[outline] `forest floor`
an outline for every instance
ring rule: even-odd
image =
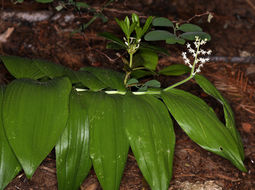
[[[148,16],[162,16],[178,22],[188,22],[197,24],[212,36],[212,40],[208,44],[208,48],[213,50],[212,60],[204,67],[202,72],[221,92],[229,101],[235,113],[236,119],[236,125],[242,137],[245,153],[245,165],[248,171],[247,173],[240,172],[228,161],[204,150],[193,142],[189,138],[177,125],[175,126],[176,138],[176,146],[174,160],[173,178],[170,183],[170,190],[230,190],[250,190],[255,189],[255,34],[255,0],[217,0],[211,1],[195,0],[160,0],[156,1],[148,0],[116,0],[103,10],[103,14],[109,19],[105,24],[99,18],[82,32],[72,33],[82,25],[92,19],[93,14],[86,11],[79,12],[70,6],[58,12],[56,8],[58,1],[50,4],[40,4],[33,1],[26,1],[21,4],[14,4],[10,1],[2,0],[0,4],[0,55],[13,55],[32,58],[46,59],[69,67],[76,70],[85,66],[92,66],[110,68],[121,71],[122,62],[120,56],[126,56],[118,52],[106,49],[107,41],[96,34],[106,31],[121,36],[121,32],[114,19],[115,17],[123,19],[126,15],[130,15],[134,12],[144,19]],[[52,190],[57,188],[54,150],[38,168],[31,180],[27,180],[24,173],[20,173],[8,186],[7,190],[47,189]],[[120,188],[122,190],[148,190],[149,186],[143,178],[132,153],[130,152]],[[180,53],[186,49],[180,45],[163,45],[169,50],[170,56],[160,56],[159,69],[175,63],[184,64]],[[183,88],[203,97],[209,105],[213,107],[221,119],[223,116],[222,107],[212,98],[203,93],[201,89],[192,81],[185,84]],[[97,190],[101,189],[93,169],[81,187],[82,190]],[[8,84],[13,78],[0,62],[0,84]],[[88,4],[98,11],[108,1],[99,1],[87,0]],[[158,77],[164,86],[173,83],[173,77]],[[208,19],[208,11],[214,16],[209,24]]]

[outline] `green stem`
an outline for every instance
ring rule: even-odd
[[[131,52],[130,57],[129,67],[132,69],[133,61],[133,54]]]
[[[188,81],[193,78],[192,72],[189,77],[185,79],[170,86],[164,89],[163,91],[169,91],[169,90],[178,86]]]
[[[126,86],[128,80],[130,76],[132,71],[128,71],[126,71],[126,74],[124,80],[124,85]],[[133,54],[132,53],[128,54],[130,55],[129,66],[130,69],[132,70],[133,60]]]
[[[128,80],[131,73],[132,72],[126,72],[126,74],[124,80],[124,85],[126,86]]]

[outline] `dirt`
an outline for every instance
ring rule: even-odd
[[[71,33],[79,27],[81,23],[87,23],[94,15],[85,11],[79,12],[70,6],[59,12],[54,9],[59,3],[39,4],[32,1],[26,1],[21,4],[14,4],[10,1],[2,0],[0,4],[0,55],[14,55],[32,58],[39,58],[49,60],[76,69],[85,66],[107,67],[120,71],[122,66],[121,57],[126,54],[105,49],[106,41],[96,33],[105,31],[112,32],[120,36],[121,32],[114,21],[114,17],[123,18],[135,11],[140,17],[145,18],[150,15],[167,17],[172,20],[180,22],[189,22],[200,25],[205,31],[211,34],[212,40],[207,46],[213,50],[214,61],[219,57],[224,57],[220,62],[209,62],[201,72],[208,77],[229,101],[235,113],[237,127],[240,132],[243,141],[245,152],[245,165],[248,171],[244,173],[235,168],[230,162],[203,149],[191,141],[183,131],[176,125],[175,129],[176,135],[176,145],[174,161],[173,178],[170,183],[170,190],[202,189],[207,190],[219,189],[226,190],[250,190],[255,189],[255,65],[254,57],[255,47],[255,1],[249,0],[220,0],[210,1],[174,0],[170,1],[164,0],[153,1],[149,0],[123,0],[115,1],[102,12],[110,19],[104,24],[99,18],[82,33]],[[54,150],[40,166],[31,180],[27,180],[22,172],[8,185],[7,190],[20,189],[24,190],[41,189],[57,189]],[[149,189],[138,167],[134,157],[130,151],[121,184],[120,190],[132,190]],[[158,67],[161,68],[174,63],[183,63],[180,55],[185,48],[181,46],[162,45],[170,51],[171,56],[161,56]],[[223,118],[221,107],[215,100],[203,93],[201,89],[191,81],[182,87],[204,98],[215,110],[221,119]],[[81,187],[82,190],[96,190],[101,189],[93,169]],[[1,63],[0,66],[0,84],[6,84],[13,79]],[[85,1],[98,11],[106,1],[91,1]],[[170,77],[160,77],[159,79],[164,86],[175,81]],[[248,61],[229,61],[232,57],[241,58],[249,58]],[[207,12],[212,12],[213,18],[209,24],[207,20],[208,16]]]

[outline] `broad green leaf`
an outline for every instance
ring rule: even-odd
[[[149,32],[144,36],[146,37],[144,37],[146,41],[156,41],[165,40],[174,36],[175,36],[175,35],[167,31],[163,30],[155,30],[150,32]]]
[[[151,71],[147,70],[136,70],[132,72],[131,75],[133,77],[137,79],[147,76],[155,75],[155,73]]]
[[[183,24],[177,29],[180,30],[184,32],[202,32],[202,28],[197,25],[191,24]]]
[[[2,118],[2,107],[4,91],[4,87],[2,86],[0,86],[0,156],[0,189],[4,189],[19,172],[21,169],[21,167],[15,155],[12,150],[6,137],[3,125]]]
[[[65,190],[77,190],[80,186],[84,180],[90,170],[92,163],[90,159],[89,150],[89,124],[88,117],[86,109],[82,104],[80,95],[76,91],[72,91],[71,96],[70,94],[69,116],[66,128],[64,132],[58,142],[55,148],[56,154],[56,161],[58,184],[58,189]]]
[[[48,61],[42,60],[33,60],[33,62],[41,72],[42,72],[47,76],[51,78],[59,77],[64,75],[65,67],[61,65],[53,63]]]
[[[7,138],[14,152],[22,166],[28,178],[31,178],[36,169],[53,148],[64,130],[68,116],[68,111],[69,95],[71,88],[71,84],[68,78],[59,78],[45,82],[40,82],[29,79],[21,79],[15,80],[8,85],[4,94],[3,111],[3,122]]]
[[[207,105],[203,100],[187,92],[180,90],[176,89],[172,89],[167,92],[163,92],[162,95],[163,100],[171,113],[180,126],[192,140],[205,149],[223,157],[227,159],[233,163],[238,169],[242,171],[247,171],[244,165],[239,151],[239,147],[232,135],[226,127],[220,121],[217,117],[212,108]]]
[[[99,36],[101,36],[109,40],[110,40],[124,48],[126,48],[126,46],[124,42],[119,38],[112,34],[107,32],[102,32],[104,33],[99,33]]]
[[[176,44],[177,43],[182,45],[185,44],[185,40],[181,38],[175,37],[177,36],[173,36],[171,37],[167,39],[166,38],[166,43],[169,44]]]
[[[124,80],[124,74],[116,71],[104,68],[90,67],[84,67],[79,70],[86,71],[93,74],[95,76],[101,81],[109,88],[111,89],[115,89],[121,91],[126,91],[126,89],[123,82]]]
[[[182,34],[178,37],[185,39],[186,40],[195,40],[195,36],[197,36],[204,40],[205,39],[207,39],[209,41],[211,40],[211,36],[208,34],[204,32],[187,32]]]
[[[164,17],[160,17],[153,19],[152,24],[154,26],[162,26],[169,27],[173,27],[173,23],[168,19]]]
[[[239,146],[239,150],[242,157],[242,160],[244,160],[244,152],[242,142],[240,135],[235,126],[235,120],[233,111],[232,111],[231,107],[227,101],[220,93],[212,83],[202,75],[196,75],[195,78],[196,81],[201,88],[208,94],[212,96],[218,100],[223,106],[226,125],[226,126],[232,134],[236,141],[236,142]]]
[[[159,75],[160,74],[168,76],[179,76],[190,72],[190,68],[188,66],[181,64],[174,64],[172,65],[171,65],[159,71]]]
[[[140,56],[141,58],[139,62],[138,64],[137,62],[138,65],[143,66],[148,69],[151,70],[156,70],[156,69],[158,62],[158,57],[157,53],[153,52],[155,51],[147,50],[140,50],[140,52],[135,56]]]
[[[8,71],[16,78],[26,78],[37,79],[41,78],[45,76],[44,72],[41,71],[34,63],[31,59],[24,58],[15,56],[0,56],[0,58],[3,62]]]
[[[104,190],[118,190],[122,175],[125,165],[129,148],[128,142],[123,125],[122,112],[122,95],[108,95],[104,93],[99,93],[85,92],[81,94],[82,102],[87,110],[89,115],[90,133],[90,144],[89,142],[90,155],[93,163],[93,167],[101,185]]]
[[[166,108],[162,102],[156,98],[152,96],[148,95],[142,95],[138,96],[132,95],[126,95],[123,99],[123,115],[124,119],[123,124],[126,130],[126,133],[133,152],[138,163],[140,169],[144,177],[150,186],[151,190],[167,190],[172,174],[172,168],[174,151],[175,141],[175,136],[172,123],[171,118]]]
[[[149,50],[153,51],[157,53],[161,53],[162,54],[170,56],[169,55],[171,54],[169,54],[167,49],[151,45],[147,44],[148,43],[141,42],[140,50],[145,50],[143,49],[148,50]]]
[[[22,78],[39,79],[45,77],[53,78],[66,76],[70,79],[72,83],[76,83],[78,79],[76,77],[74,73],[75,72],[68,68],[58,64],[53,63],[48,61],[35,59],[29,59],[20,57],[12,56],[0,56],[0,57],[8,70],[15,78]]]
[[[86,71],[77,71],[76,70],[75,75],[78,81],[76,82],[79,83],[80,83],[91,90],[92,91],[99,91],[105,88],[107,88],[107,85],[105,84],[95,76],[92,74]]]

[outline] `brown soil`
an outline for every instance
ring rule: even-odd
[[[213,37],[208,46],[212,49],[215,60],[221,56],[225,57],[250,58],[247,62],[233,61],[210,62],[203,70],[203,74],[210,79],[229,101],[236,115],[237,127],[241,134],[245,151],[245,162],[248,172],[243,174],[226,160],[204,150],[190,140],[176,124],[175,130],[177,139],[175,153],[173,177],[170,184],[170,189],[174,190],[181,189],[201,189],[250,190],[255,189],[255,86],[255,63],[254,59],[255,45],[255,0],[218,0],[212,1],[174,0],[170,1],[164,0],[157,1],[147,0],[123,0],[115,1],[102,12],[110,19],[107,23],[102,23],[99,18],[82,33],[71,34],[75,29],[79,28],[80,24],[88,22],[94,15],[85,11],[79,13],[70,6],[58,13],[54,8],[58,2],[50,4],[40,4],[29,1],[15,5],[9,1],[2,0],[0,4],[0,55],[15,55],[32,58],[39,58],[53,61],[75,69],[90,65],[100,67],[107,67],[120,70],[122,65],[120,55],[125,56],[114,51],[105,49],[106,41],[102,38],[97,36],[98,32],[107,31],[122,35],[114,20],[115,17],[121,18],[134,12],[145,18],[150,15],[167,17],[172,20],[183,22],[189,21],[200,26]],[[20,189],[24,190],[33,189],[57,189],[57,185],[54,152],[52,152],[39,167],[30,181],[26,179],[24,173],[20,173],[8,186],[7,190]],[[132,190],[149,189],[142,175],[132,154],[130,152],[121,185],[121,190]],[[165,46],[172,56],[161,56],[159,68],[175,63],[183,63],[180,56],[183,46]],[[214,108],[218,115],[222,118],[221,108],[216,101],[205,94],[192,81],[182,87],[201,96]],[[101,189],[93,169],[80,189],[94,190]],[[34,15],[38,13],[48,15],[47,19],[37,21],[25,20],[17,15],[25,12]],[[0,84],[7,84],[12,78],[2,64],[0,64]],[[97,10],[107,1],[91,1],[85,1]],[[162,77],[158,78],[165,85],[173,82],[171,77]],[[207,11],[211,12],[214,16],[211,23],[207,23]],[[16,13],[11,16],[6,13]]]

